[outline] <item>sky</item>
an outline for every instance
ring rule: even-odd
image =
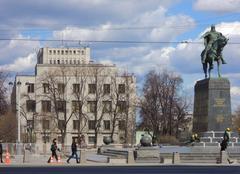
[[[95,62],[107,64],[116,64],[120,69],[136,75],[138,85],[138,89],[140,89],[144,79],[144,75],[152,69],[159,70],[167,69],[180,75],[184,79],[183,88],[190,96],[193,96],[194,85],[196,81],[204,78],[200,57],[201,52],[204,48],[202,34],[209,30],[212,24],[216,25],[216,30],[220,32],[228,38],[229,42],[223,50],[223,55],[228,64],[221,66],[222,76],[229,78],[231,85],[231,96],[233,112],[240,103],[240,17],[240,0],[130,0],[43,0],[39,1],[27,0],[16,1],[14,0],[0,0],[0,69],[8,70],[14,74],[33,74],[36,61],[36,54],[40,47],[74,47],[89,46],[91,49],[91,59]],[[139,43],[94,42],[96,41],[135,41]],[[22,41],[17,39],[33,39],[36,41]],[[212,75],[216,77],[216,64]],[[75,40],[74,42],[66,41],[67,40]]]

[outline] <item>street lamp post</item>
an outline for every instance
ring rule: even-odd
[[[18,118],[17,119],[18,123],[18,127],[17,136],[18,134],[17,139],[17,143],[20,143],[21,141],[21,133],[20,130],[21,132],[20,126],[21,122],[20,121],[20,115],[21,113],[20,108],[21,110],[20,103],[20,91],[21,93],[20,89],[21,83],[19,80],[17,83],[18,97],[18,110],[17,108],[18,112]]]

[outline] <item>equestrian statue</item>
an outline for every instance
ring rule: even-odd
[[[224,47],[227,43],[229,39],[222,35],[222,33],[216,31],[214,25],[212,25],[211,28],[211,30],[205,33],[201,38],[204,38],[204,41],[205,49],[202,51],[201,56],[202,63],[205,76],[205,78],[209,77],[210,79],[211,75],[211,70],[213,69],[214,61],[218,62],[217,63],[218,69],[218,77],[221,77],[220,70],[220,65],[222,64],[226,64],[226,62],[223,57],[222,55],[222,51]],[[208,71],[208,76],[207,73],[207,69]]]

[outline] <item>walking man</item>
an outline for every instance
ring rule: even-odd
[[[229,141],[230,137],[230,133],[231,129],[229,128],[227,128],[224,133],[223,138],[223,139],[220,145],[221,145],[221,151],[225,151],[227,148]],[[234,162],[229,159],[231,158],[227,158],[227,159],[230,165],[231,164]]]
[[[3,153],[2,140],[0,140],[0,162],[3,163],[2,156]]]
[[[60,150],[57,146],[56,139],[57,138],[53,139],[53,143],[52,143],[51,147],[50,151],[51,149],[52,154],[48,161],[49,164],[51,162],[51,158],[55,157],[56,161],[58,161],[58,157],[56,152],[57,150],[60,151]]]
[[[227,148],[229,141],[230,137],[229,133],[230,135],[230,128],[227,128],[224,133],[223,138],[223,139],[220,145],[221,145],[221,151],[225,151]]]
[[[69,163],[70,159],[75,157],[73,156],[76,156],[76,163],[79,163],[78,159],[77,150],[77,145],[74,138],[72,138],[72,146],[71,144],[72,155],[68,158],[67,163]]]

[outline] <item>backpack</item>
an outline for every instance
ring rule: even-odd
[[[50,148],[51,151],[55,151],[55,145],[53,143],[51,146],[51,150]]]

